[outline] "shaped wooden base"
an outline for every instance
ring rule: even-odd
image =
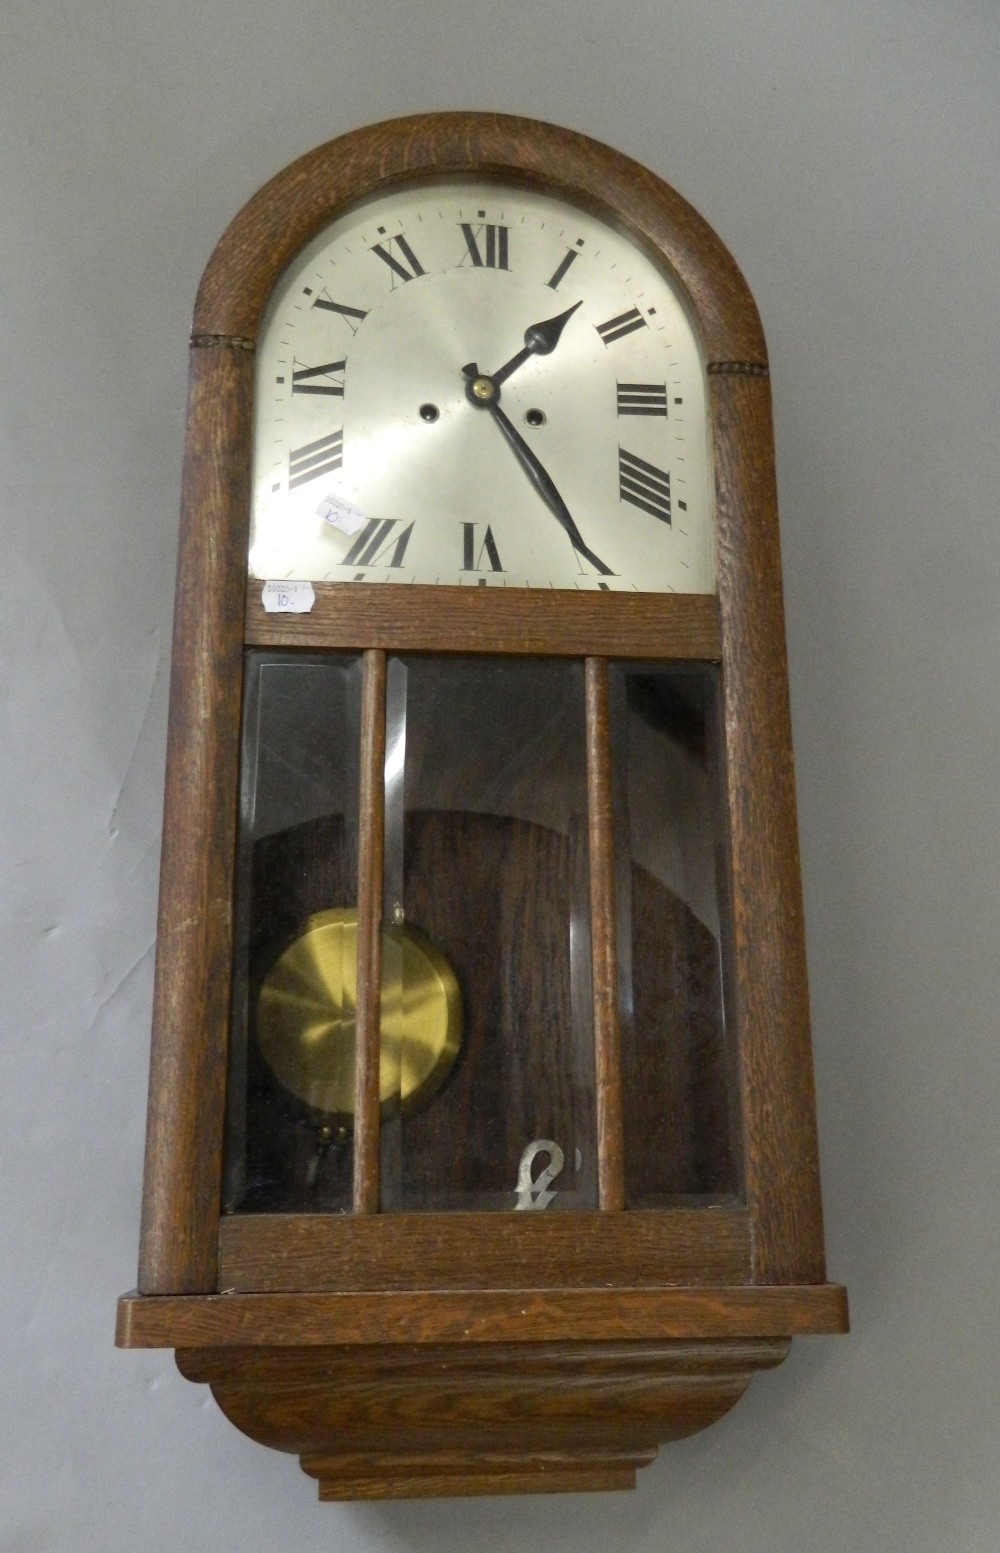
[[[739,1399],[756,1370],[779,1364],[788,1351],[788,1339],[713,1342],[493,1344],[464,1349],[451,1345],[427,1348],[393,1346],[180,1350],[176,1360],[186,1378],[208,1383],[225,1415],[246,1434],[266,1445],[299,1454],[304,1471],[319,1480],[321,1499],[342,1499],[570,1491],[634,1487],[636,1470],[654,1458],[658,1443],[692,1433],[715,1421]]]
[[[251,1439],[298,1456],[325,1500],[623,1489],[634,1487],[636,1470],[652,1461],[659,1444],[694,1433],[717,1420],[737,1402],[755,1372],[781,1363],[796,1333],[846,1331],[846,1298],[838,1285],[682,1289],[437,1291],[387,1293],[127,1296],[119,1303],[118,1342],[125,1347],[176,1346],[178,1367],[188,1379],[209,1384],[224,1414]]]

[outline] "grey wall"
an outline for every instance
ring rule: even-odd
[[[1000,1003],[997,420],[1000,313],[997,10],[985,0],[676,0],[511,0],[490,7],[470,0],[171,0],[6,0],[0,70],[2,413],[0,569],[0,1021],[3,1038],[0,1090],[0,1547],[15,1550],[365,1550],[567,1549],[806,1550],[985,1550],[997,1547],[998,1065],[995,1019]],[[198,276],[224,223],[265,179],[312,145],[379,116],[445,106],[488,106],[550,118],[609,141],[659,171],[707,216],[739,259],[761,306],[772,358],[830,1270],[850,1285],[855,1330],[849,1340],[806,1340],[712,1432],[661,1453],[632,1496],[320,1508],[295,1462],[247,1443],[164,1356],[113,1350],[114,1297],[134,1282],[187,327]]]

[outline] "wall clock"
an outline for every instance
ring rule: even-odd
[[[195,309],[175,633],[139,1289],[119,1303],[121,1344],[174,1347],[183,1374],[209,1384],[226,1414],[253,1438],[298,1455],[326,1498],[627,1487],[660,1443],[705,1426],[732,1406],[756,1370],[780,1363],[794,1334],[845,1330],[846,1296],[824,1273],[766,353],[755,307],[734,262],[696,212],[648,171],[581,135],[521,119],[461,112],[400,120],[345,135],[279,173],[229,226],[205,272]]]

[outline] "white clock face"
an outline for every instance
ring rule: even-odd
[[[704,366],[695,336],[672,282],[630,239],[583,210],[545,194],[489,181],[443,180],[381,194],[339,218],[306,247],[280,279],[267,310],[258,346],[250,573],[261,579],[701,593],[715,589],[713,509]]]

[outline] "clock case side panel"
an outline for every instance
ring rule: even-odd
[[[758,1284],[823,1284],[825,1266],[807,974],[787,669],[770,386],[766,371],[733,362],[708,366],[716,473],[716,505],[723,654],[723,710],[732,912],[732,1010],[738,1033],[745,1181],[752,1236],[753,1281]]]
[[[253,388],[253,352],[231,340],[194,347],[191,353],[187,426],[174,621],[149,1096],[138,1288],[148,1294],[208,1292],[216,1288],[233,929],[233,878],[236,842],[249,488],[248,472]]]

